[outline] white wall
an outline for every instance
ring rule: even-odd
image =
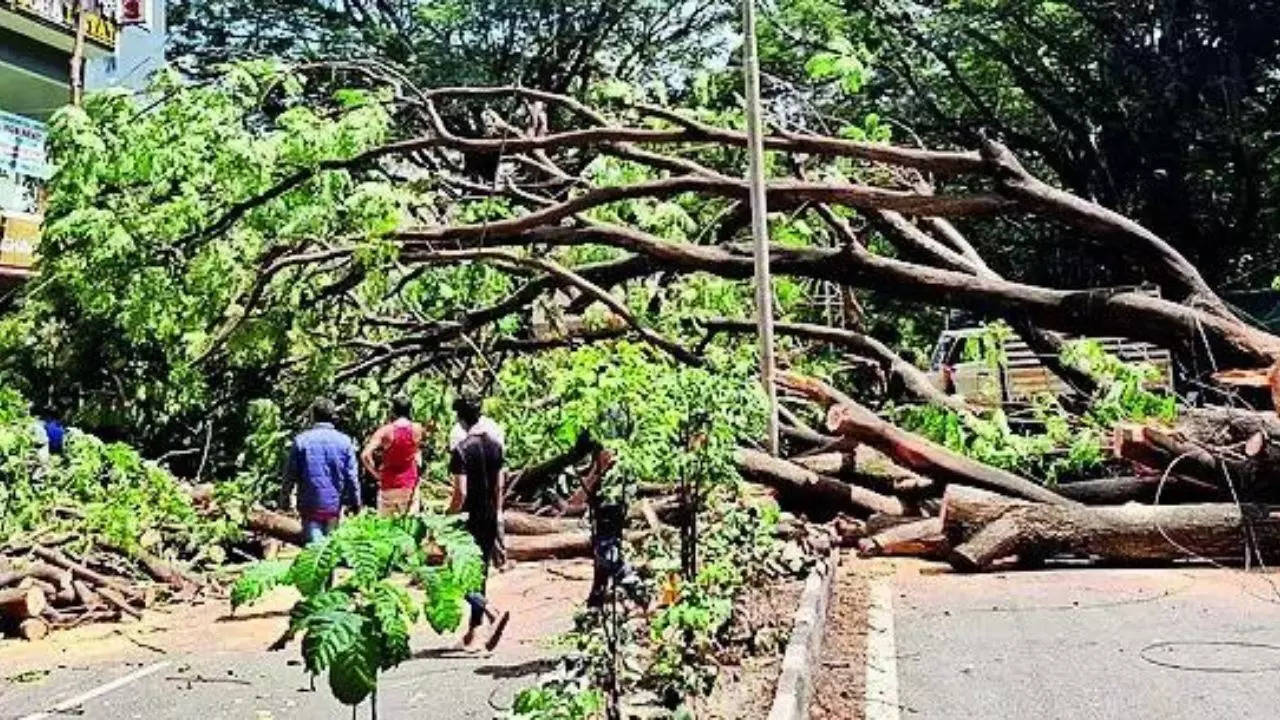
[[[86,65],[85,89],[94,90],[117,86],[140,89],[146,86],[149,75],[163,65],[166,31],[165,0],[149,0],[148,24],[123,28],[115,56],[90,61]]]

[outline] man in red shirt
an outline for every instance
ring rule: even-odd
[[[371,475],[378,479],[379,486],[377,503],[379,513],[385,515],[403,514],[415,510],[421,460],[421,448],[427,434],[427,428],[411,419],[412,405],[408,397],[401,395],[392,399],[392,420],[376,430],[366,443],[361,454],[362,464]]]

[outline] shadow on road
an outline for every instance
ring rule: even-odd
[[[474,674],[499,679],[514,679],[551,671],[556,667],[557,661],[549,659],[537,659],[513,665],[490,665],[477,668]]]

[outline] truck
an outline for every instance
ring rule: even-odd
[[[929,374],[936,386],[949,394],[960,394],[977,404],[993,406],[1027,402],[1040,395],[1047,394],[1057,395],[1069,391],[1068,386],[1044,365],[1041,357],[1017,337],[994,338],[990,330],[979,325],[942,331],[932,356]],[[1106,352],[1128,363],[1146,363],[1158,369],[1160,378],[1151,389],[1171,390],[1173,386],[1173,360],[1170,351],[1150,344],[1117,337],[1090,337]]]

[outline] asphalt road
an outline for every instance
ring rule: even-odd
[[[317,720],[352,718],[352,711],[333,700],[322,675],[313,691],[296,644],[279,653],[264,650],[287,624],[287,610],[294,598],[279,594],[258,611],[227,618],[225,603],[151,614],[143,624],[107,625],[55,634],[40,643],[0,643],[0,720],[56,720],[69,717],[109,720]],[[517,568],[492,580],[491,597],[499,607],[516,611],[503,642],[491,657],[474,657],[451,651],[457,637],[439,637],[426,630],[412,638],[415,657],[381,676],[378,703],[380,718],[485,719],[510,706],[515,693],[551,668],[553,636],[571,627],[573,612],[587,593],[589,565],[569,562]],[[369,717],[366,704],[358,717]]]
[[[891,616],[873,607],[869,615],[867,719],[908,718],[915,720],[989,720],[1005,718],[1163,720],[1273,720],[1280,711],[1280,576],[1245,575],[1235,571],[1181,568],[1156,570],[1068,569],[984,576],[922,575],[916,570],[898,572],[880,591],[883,605],[891,605]]]
[[[0,717],[16,720],[47,711],[65,701],[124,677],[146,674],[104,694],[75,705],[68,714],[52,712],[47,717],[161,720],[282,720],[298,718],[347,718],[351,711],[333,700],[321,677],[314,692],[294,653],[215,653],[172,657],[138,658],[94,666],[57,668],[41,682],[0,696]],[[531,654],[480,659],[434,655],[429,647],[422,657],[410,661],[384,675],[380,681],[379,714],[385,718],[492,718],[496,710],[508,707],[516,690],[531,683],[546,663]]]

